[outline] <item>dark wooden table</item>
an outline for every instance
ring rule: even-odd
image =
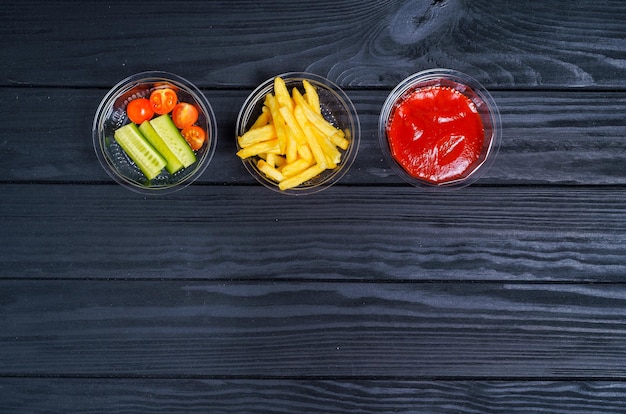
[[[0,110],[0,412],[397,413],[626,413],[626,4],[622,1],[324,1],[229,2],[16,2],[0,5]],[[358,108],[363,136],[354,167],[336,186],[313,196],[291,197],[271,192],[252,179],[235,154],[234,121],[245,98],[262,80],[287,71],[306,71],[325,76],[342,86]],[[100,166],[92,148],[91,125],[100,99],[122,78],[146,70],[165,70],[195,82],[215,108],[219,131],[217,152],[202,178],[186,189],[166,196],[144,197],[113,183]],[[377,136],[378,114],[389,91],[409,74],[435,67],[456,69],[475,77],[491,91],[502,113],[503,142],[495,164],[481,180],[467,188],[445,194],[428,193],[411,187],[395,176],[383,159]]]

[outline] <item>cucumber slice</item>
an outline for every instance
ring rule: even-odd
[[[131,123],[124,126],[116,130],[114,134],[115,139],[126,153],[137,165],[146,177],[150,180],[156,177],[166,165],[166,161],[144,138],[135,124]]]
[[[149,121],[145,121],[139,126],[139,130],[146,139],[165,159],[167,163],[165,167],[170,174],[173,174],[183,168],[183,165],[180,161],[152,126]]]
[[[180,132],[171,119],[169,115],[165,114],[153,119],[149,121],[153,128],[176,157],[185,168],[196,162],[196,156],[181,134]]]

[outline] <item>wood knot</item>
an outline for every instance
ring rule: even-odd
[[[441,0],[419,1],[414,0],[406,3],[394,14],[390,22],[390,30],[391,38],[396,42],[400,44],[413,44],[423,39],[443,27],[455,24],[460,14],[459,0]]]

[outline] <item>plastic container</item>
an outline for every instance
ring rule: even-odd
[[[157,71],[151,71],[136,74],[124,79],[116,85],[105,95],[96,112],[92,127],[93,143],[97,157],[107,174],[118,183],[128,189],[145,195],[167,194],[181,189],[192,183],[203,173],[210,162],[215,151],[217,140],[217,126],[213,110],[205,96],[189,81],[175,74]],[[119,128],[131,122],[126,115],[126,106],[133,99],[149,97],[152,90],[168,86],[176,91],[180,102],[186,102],[195,105],[199,113],[197,124],[207,132],[207,138],[202,147],[195,152],[197,159],[195,163],[173,174],[169,174],[165,169],[154,179],[148,180],[114,139],[114,132]]]
[[[358,116],[353,104],[343,90],[326,78],[310,73],[293,72],[275,75],[283,79],[290,93],[294,87],[305,93],[302,84],[304,79],[310,82],[316,89],[319,96],[322,114],[327,121],[344,132],[351,145],[342,153],[341,161],[336,168],[326,170],[312,179],[296,187],[284,190],[279,189],[277,182],[267,177],[257,166],[258,157],[249,157],[241,160],[249,172],[259,183],[272,190],[283,194],[294,195],[306,195],[316,193],[328,188],[339,181],[348,171],[356,157],[360,142],[360,126]],[[274,93],[274,76],[260,84],[246,99],[236,121],[236,138],[244,134],[251,126],[261,113],[265,97],[270,93]],[[241,149],[237,142],[237,150]]]
[[[477,81],[464,73],[447,69],[432,69],[413,74],[398,84],[388,96],[382,108],[379,120],[379,140],[383,154],[395,173],[407,182],[419,188],[436,190],[443,189],[457,189],[470,185],[480,178],[492,164],[498,151],[501,138],[501,123],[499,111],[494,100],[487,90]],[[478,158],[474,161],[459,175],[448,180],[435,181],[416,176],[404,167],[399,160],[394,157],[389,140],[389,125],[395,110],[406,100],[417,91],[422,91],[434,87],[452,88],[469,99],[480,117],[484,130],[484,136]],[[415,157],[422,154],[410,154]]]

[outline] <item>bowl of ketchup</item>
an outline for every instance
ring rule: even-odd
[[[501,136],[501,123],[499,111],[489,92],[477,81],[464,73],[447,69],[433,69],[411,75],[396,86],[384,102],[379,121],[379,139],[385,158],[397,175],[414,186],[430,189],[452,189],[464,187],[474,182],[486,171],[493,161],[498,150]]]

